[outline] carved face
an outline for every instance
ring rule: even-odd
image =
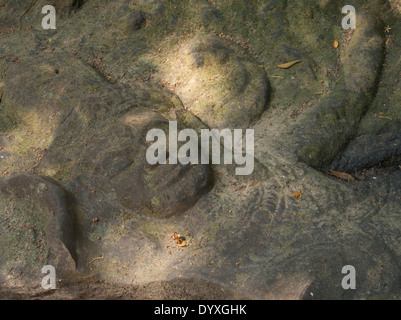
[[[173,105],[169,95],[160,88],[143,88],[115,85],[111,85],[92,69],[78,60],[61,55],[56,55],[43,62],[32,60],[17,66],[8,76],[8,84],[5,89],[6,108],[13,108],[16,121],[32,129],[34,137],[46,136],[47,150],[38,169],[42,173],[75,185],[83,193],[97,192],[116,199],[122,206],[139,214],[148,214],[160,217],[181,213],[194,204],[202,194],[211,189],[211,173],[208,165],[148,165],[145,156],[147,147],[146,138],[147,131],[153,128],[165,128],[169,122],[161,113]],[[14,83],[22,84],[23,90],[32,93],[32,100],[23,100],[30,95],[21,95],[12,88]],[[29,76],[33,67],[42,71],[33,76]]]

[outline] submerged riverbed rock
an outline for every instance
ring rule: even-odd
[[[199,298],[296,299],[391,299],[400,297],[401,230],[400,95],[401,71],[400,63],[401,7],[397,1],[361,0],[354,3],[357,14],[357,30],[342,30],[341,1],[225,1],[140,0],[136,1],[54,1],[57,11],[57,30],[43,30],[41,25],[43,1],[0,1],[0,298],[150,298],[173,299]],[[177,121],[179,129],[192,128],[199,134],[202,129],[253,129],[255,165],[251,176],[235,176],[235,169],[244,164],[149,164],[146,158],[148,131],[157,127],[168,134],[169,121]],[[42,267],[47,264],[56,266],[58,290],[48,292],[41,289]],[[355,266],[357,290],[343,290],[343,266]],[[301,60],[289,69],[276,68],[281,64]],[[179,242],[171,238],[179,234]]]

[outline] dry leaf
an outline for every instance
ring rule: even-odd
[[[187,246],[187,244],[185,240],[180,241],[182,242],[177,243],[179,247],[183,247]]]
[[[302,194],[300,190],[299,190],[295,192],[290,195],[292,197],[297,199],[301,199],[302,198]]]
[[[297,60],[283,64],[277,65],[278,68],[287,69],[300,62],[302,61],[300,60]]]
[[[355,182],[356,180],[353,176],[347,173],[335,171],[329,170],[332,175],[342,180],[348,181],[352,181]]]
[[[188,245],[184,237],[183,237],[179,234],[175,232],[173,232],[169,234],[169,238],[170,236],[176,243],[179,247],[184,247]]]
[[[338,48],[339,44],[338,41],[334,40],[333,41],[333,46],[334,48]]]

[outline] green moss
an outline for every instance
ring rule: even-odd
[[[152,221],[148,221],[150,222],[145,222],[141,223],[141,225],[139,229],[142,234],[147,237],[153,239],[157,239],[157,234],[160,232],[159,225]]]
[[[14,269],[23,269],[25,274],[28,274],[40,272],[41,268],[45,265],[48,251],[48,245],[46,239],[46,230],[50,215],[49,212],[38,204],[29,204],[24,201],[14,199],[11,201],[1,198],[0,201],[1,212],[0,219],[0,263],[3,274],[11,271]]]
[[[160,203],[157,197],[153,197],[151,200],[151,203],[152,207],[157,207],[161,204]]]
[[[150,60],[146,58],[142,58],[135,62],[135,63],[128,71],[129,76],[133,78],[131,79],[138,80],[147,81],[151,79],[153,74],[157,71],[157,67]]]
[[[313,167],[317,168],[321,166],[322,164],[323,159],[321,153],[321,146],[317,141],[314,145],[306,147],[300,150],[299,155],[302,160],[307,163]]]
[[[18,126],[20,122],[20,120],[13,110],[13,108],[8,106],[8,105],[5,99],[0,106],[0,133],[7,133],[11,130]]]

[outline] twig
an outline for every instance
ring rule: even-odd
[[[104,258],[103,254],[102,256],[98,257],[95,258],[90,261],[89,264],[90,264],[96,260],[103,259],[104,259]]]
[[[36,4],[37,0],[33,0],[31,4],[28,8],[22,15],[20,18],[20,29],[22,26],[22,19],[25,15],[25,14],[29,12],[35,4]]]

